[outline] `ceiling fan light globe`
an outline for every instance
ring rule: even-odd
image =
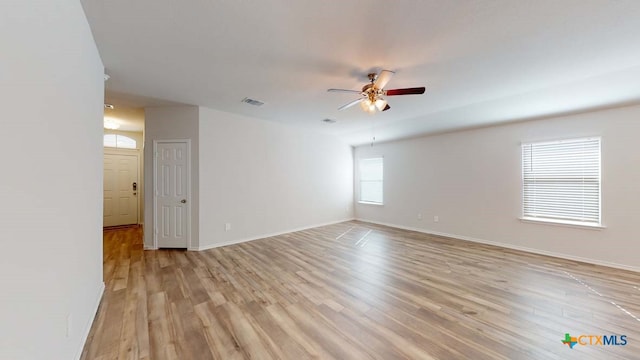
[[[369,110],[372,105],[372,103],[369,99],[365,99],[360,102],[360,105],[363,111],[369,112],[371,110]]]
[[[378,98],[375,102],[375,107],[376,107],[378,111],[383,111],[383,110],[386,106],[387,105],[387,101],[381,98]]]

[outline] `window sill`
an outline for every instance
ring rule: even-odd
[[[374,205],[378,206],[382,206],[385,204],[381,203],[373,202],[362,201],[358,201],[359,204]]]
[[[569,227],[585,229],[596,230],[602,230],[606,228],[603,224],[593,224],[595,225],[581,223],[577,222],[557,220],[547,219],[541,219],[535,218],[523,217],[518,219],[522,222],[548,225]]]

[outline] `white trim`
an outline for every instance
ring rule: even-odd
[[[152,170],[153,188],[151,189],[153,197],[153,207],[152,211],[153,225],[152,233],[153,243],[151,246],[144,248],[150,250],[158,250],[157,230],[157,196],[156,192],[157,186],[157,178],[156,174],[157,166],[157,145],[163,143],[185,143],[187,146],[187,159],[186,163],[187,169],[186,173],[187,175],[187,202],[190,206],[187,206],[187,219],[188,217],[186,232],[187,230],[187,249],[190,250],[192,249],[191,239],[192,209],[191,189],[192,185],[191,180],[191,139],[164,139],[160,140],[153,140],[153,159]]]
[[[201,251],[215,248],[238,244],[241,243],[253,241],[281,235],[294,232],[307,230],[309,229],[336,224],[344,222],[356,220],[354,217],[341,220],[324,223],[301,227],[273,233],[260,235],[247,238],[241,239],[232,240],[221,243],[216,243],[198,247],[197,250]]]
[[[539,144],[543,145],[558,143],[562,144],[567,143],[583,141],[587,141],[596,140],[596,139],[601,140],[601,136],[599,135],[596,135],[592,136],[572,138],[559,138],[554,140],[546,139],[548,140],[536,141],[528,141],[519,143],[522,145]]]
[[[359,204],[372,205],[383,206],[384,204],[385,203],[379,202],[362,201],[358,201]]]
[[[138,154],[140,153],[140,149],[117,148],[106,147],[105,147],[103,152],[104,154],[125,155]]]
[[[158,248],[153,246],[154,245],[150,245],[144,244],[144,245],[143,249],[146,250],[158,250]]]
[[[570,227],[577,228],[595,230],[603,230],[607,227],[601,224],[593,224],[576,222],[559,220],[553,219],[547,219],[527,217],[518,218],[521,222],[539,224],[558,226]]]
[[[101,282],[97,292],[96,297],[93,308],[92,315],[85,326],[85,328],[81,336],[81,347],[77,350],[76,355],[73,359],[79,360],[81,357],[92,326],[95,320],[99,307],[101,303],[103,294],[105,289],[105,283]]]
[[[489,245],[516,250],[536,254],[548,256],[581,262],[614,268],[636,272],[640,272],[640,267],[625,265],[611,262],[559,253],[520,246],[492,241],[471,237],[434,231],[430,230],[404,226],[400,225],[355,218],[358,221],[375,224],[432,235],[445,237]]]

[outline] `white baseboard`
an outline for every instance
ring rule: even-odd
[[[78,360],[81,358],[83,350],[89,335],[92,326],[97,314],[102,298],[105,288],[104,282],[101,282],[100,286],[99,286],[96,298],[92,309],[92,315],[85,326],[83,333],[82,332],[81,345],[78,350],[74,359]]]
[[[281,235],[294,232],[306,230],[313,228],[325,226],[355,220],[355,218],[346,218],[346,219],[313,225],[291,229],[286,230],[273,233],[265,234],[260,235],[247,238],[232,240],[220,243],[208,244],[209,245],[200,246],[197,250],[201,251],[221,247],[242,243],[257,240]],[[200,239],[202,242],[202,235]]]
[[[492,241],[471,237],[461,235],[445,233],[431,230],[404,226],[400,225],[356,218],[358,221],[381,225],[395,228],[451,238],[478,243],[516,250],[531,253],[565,259],[603,266],[636,272],[640,272],[640,267],[632,266],[594,259],[581,257],[568,254],[558,253],[549,251],[526,247]]]
[[[144,245],[143,249],[146,250],[157,250],[157,248],[152,245],[150,245],[144,244]]]

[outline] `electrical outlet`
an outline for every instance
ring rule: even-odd
[[[435,215],[437,216],[434,216],[433,220],[435,221],[433,222],[439,222],[439,216]]]
[[[225,231],[230,231],[231,229],[231,224],[229,223],[225,223]]]
[[[422,213],[418,213],[417,215],[417,219],[420,220],[422,220],[423,216],[422,217]]]

